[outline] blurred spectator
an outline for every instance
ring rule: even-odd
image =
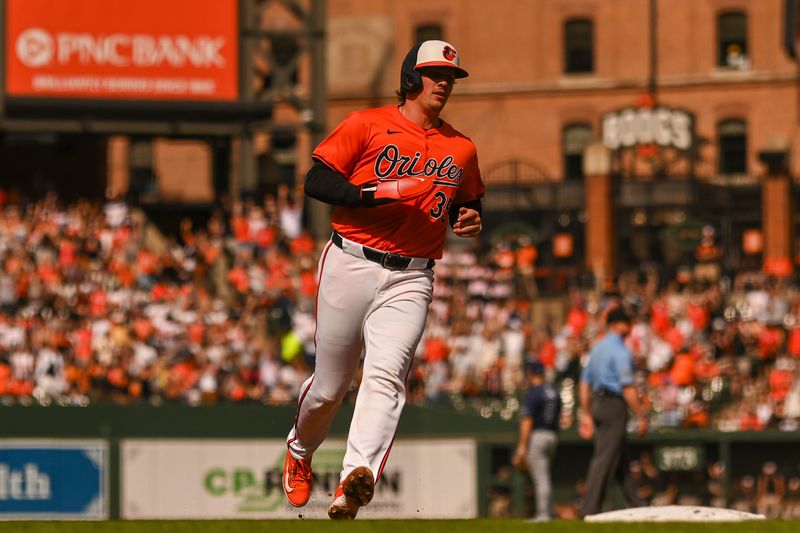
[[[707,485],[708,501],[707,505],[711,507],[722,508],[726,507],[725,496],[725,465],[721,462],[712,462],[707,467],[708,478]]]
[[[751,475],[746,475],[733,482],[733,499],[732,508],[736,510],[752,513],[756,512],[756,487],[755,478]]]
[[[793,476],[788,479],[783,509],[781,513],[781,518],[785,520],[795,520],[800,519],[800,477],[796,476]]]
[[[785,493],[785,481],[774,461],[767,461],[763,465],[757,481],[756,508],[758,513],[765,515],[769,519],[779,518],[783,500]]]

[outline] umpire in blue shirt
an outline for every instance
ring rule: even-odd
[[[594,449],[587,476],[585,496],[579,514],[583,517],[601,512],[607,486],[613,476],[621,483],[624,495],[629,505],[635,507],[647,505],[636,495],[635,486],[630,476],[628,455],[626,451],[626,435],[629,409],[637,418],[637,429],[640,436],[646,433],[648,426],[645,410],[640,406],[634,383],[632,355],[623,342],[630,330],[630,318],[622,307],[616,307],[607,313],[607,334],[590,350],[589,361],[581,375],[579,389],[581,413],[579,432],[584,439],[593,437]]]

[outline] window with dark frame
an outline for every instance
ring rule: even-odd
[[[423,25],[416,26],[414,32],[415,43],[418,43],[429,40],[443,40],[443,30],[441,25],[437,24],[421,24]]]
[[[726,120],[719,123],[718,127],[719,149],[719,171],[720,175],[726,175],[745,174],[747,171],[747,134],[746,123],[742,120],[736,119],[734,120]]]
[[[562,151],[564,159],[564,178],[567,180],[574,180],[583,179],[584,175],[583,166],[583,158],[585,149],[594,139],[594,134],[590,125],[585,123],[576,123],[566,125],[562,131]]]
[[[564,26],[564,48],[565,52],[564,61],[564,73],[590,73],[594,71],[594,52],[593,21],[586,19],[574,19],[566,22]]]
[[[747,42],[747,17],[745,13],[739,12],[727,12],[719,15],[717,19],[718,49],[718,66],[726,68],[739,69],[749,68],[749,60]]]

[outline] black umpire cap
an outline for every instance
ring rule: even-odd
[[[631,322],[630,316],[627,313],[621,306],[619,306],[612,309],[608,314],[606,318],[606,323],[609,325],[614,324],[612,323],[622,322],[630,324]]]

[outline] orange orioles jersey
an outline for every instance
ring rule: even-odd
[[[426,130],[402,116],[397,105],[352,112],[313,152],[313,156],[358,186],[377,180],[391,180],[403,177],[424,177],[433,181],[435,186],[426,194],[416,198],[371,208],[336,207],[332,217],[332,227],[345,238],[369,247],[406,256],[441,259],[450,206],[480,199],[485,191],[480,175],[475,144],[444,121],[440,127]]]

